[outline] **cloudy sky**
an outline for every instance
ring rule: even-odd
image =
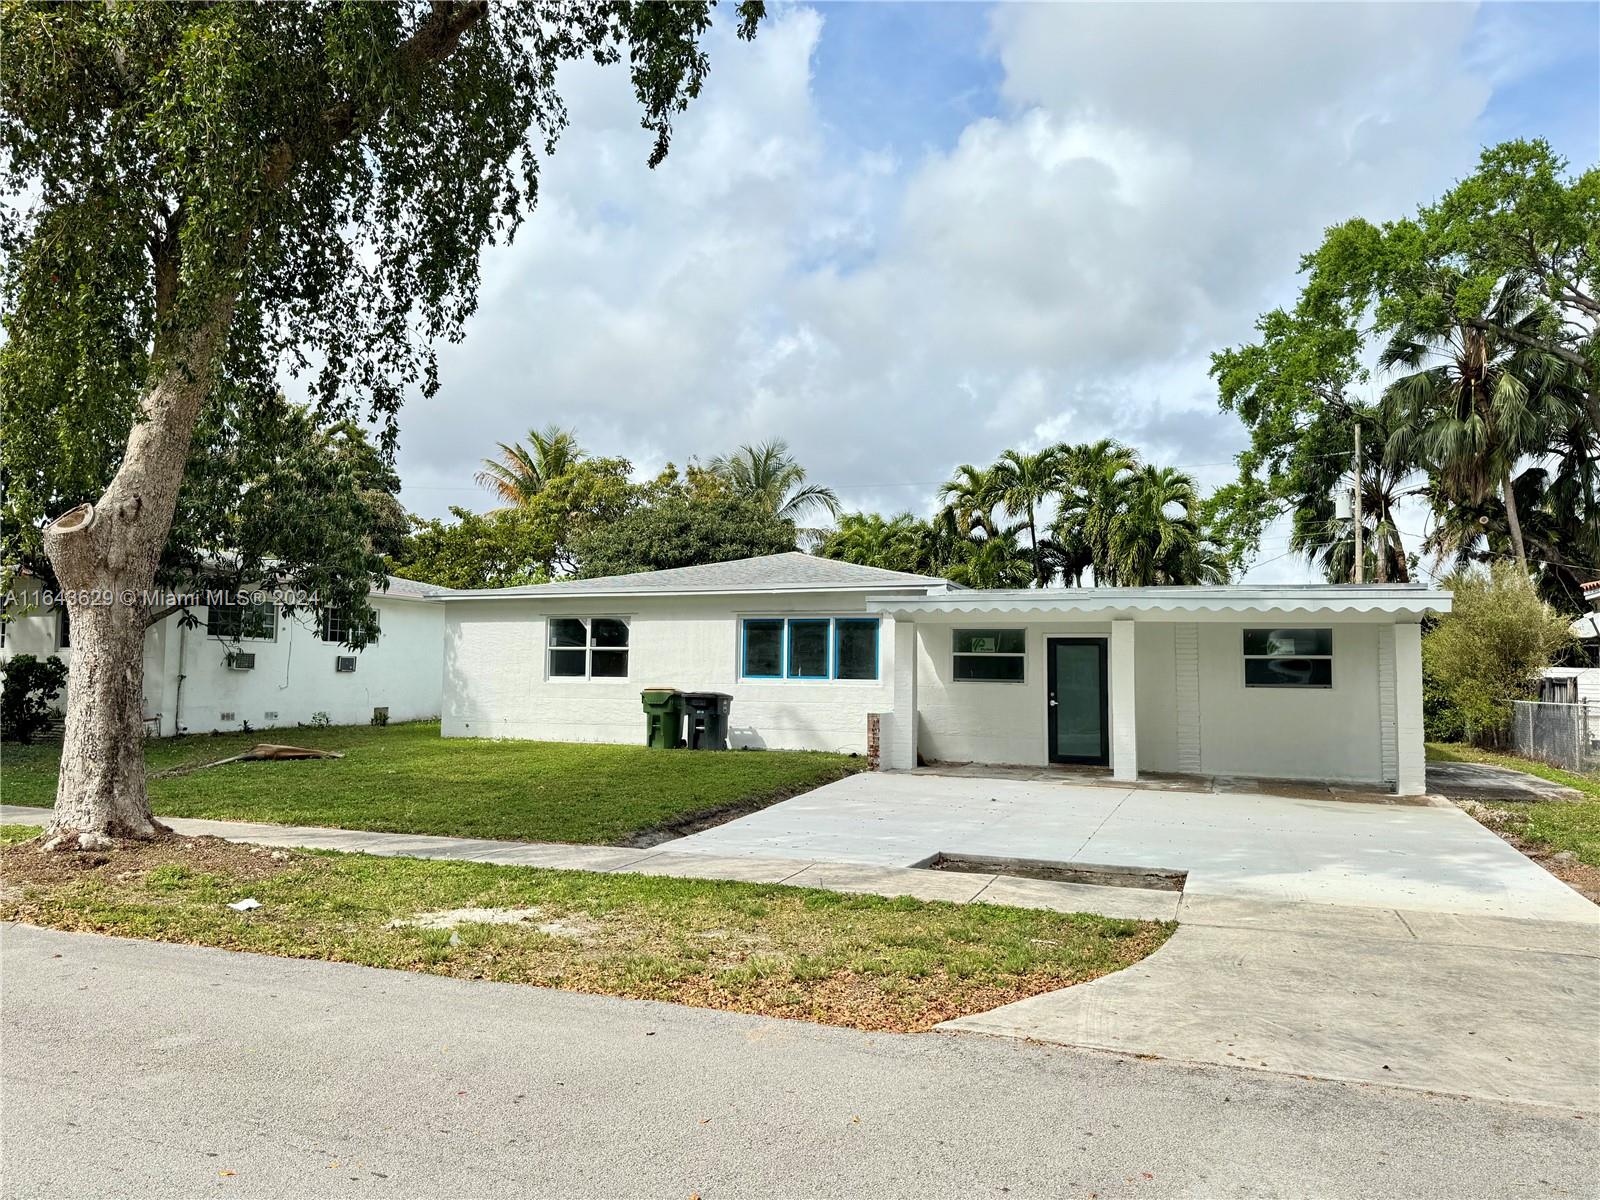
[[[624,76],[575,68],[563,80],[573,122],[545,169],[541,206],[513,245],[486,258],[480,308],[462,345],[445,349],[439,395],[408,404],[399,455],[407,506],[426,515],[491,504],[470,476],[493,445],[553,422],[575,428],[588,450],[630,458],[641,474],[758,439],[786,437],[815,480],[833,485],[849,508],[924,512],[955,463],[990,461],[1002,448],[1117,436],[1157,463],[1188,467],[1208,486],[1224,481],[1244,437],[1235,418],[1218,412],[1206,368],[1210,351],[1246,338],[1257,313],[1294,296],[1296,261],[1335,220],[1400,216],[1472,169],[1479,146],[1515,136],[1546,136],[1578,167],[1600,162],[1600,8],[1589,4],[835,4],[775,5],[753,45],[718,31],[707,88],[679,123],[670,158],[654,172]],[[1274,529],[1251,578],[1293,581],[1307,576]]]

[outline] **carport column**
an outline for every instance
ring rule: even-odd
[[[1426,790],[1421,647],[1421,626],[1417,623],[1398,623],[1393,626],[1395,658],[1394,679],[1397,764],[1396,793],[1400,795],[1421,795]]]
[[[917,652],[916,627],[913,621],[901,617],[892,620],[894,653],[893,664],[893,710],[886,744],[881,749],[883,768],[890,770],[909,770],[917,767]]]
[[[1130,619],[1113,619],[1109,650],[1109,667],[1110,755],[1113,779],[1131,781],[1137,780],[1137,743],[1135,677],[1135,622]]]

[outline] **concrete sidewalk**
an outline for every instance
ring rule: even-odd
[[[1174,920],[1179,912],[1179,892],[1016,879],[992,874],[973,874],[788,858],[766,858],[677,851],[672,843],[646,849],[559,843],[534,843],[368,832],[328,828],[169,817],[161,819],[177,833],[272,846],[558,869],[613,872],[790,885],[853,893],[902,896],[961,904],[981,902],[1137,919]],[[0,824],[42,824],[48,820],[48,810],[6,804],[0,807]]]
[[[940,1029],[1280,1073],[1326,1078],[1600,1112],[1600,909],[1589,906],[1590,920],[1543,920],[1096,886],[896,867],[649,849],[508,842],[173,818],[167,821],[179,833],[282,846],[554,868],[789,884],[849,892],[1178,920],[1181,929],[1152,957],[1111,976],[951,1022]],[[4,805],[0,823],[35,824],[47,819],[43,810]]]

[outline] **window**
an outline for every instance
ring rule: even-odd
[[[1332,686],[1332,631],[1328,628],[1302,628],[1298,629],[1247,629],[1242,632],[1246,688],[1328,688]]]
[[[789,638],[787,672],[788,678],[827,679],[830,674],[829,641],[829,620],[792,620],[788,622]]]
[[[243,604],[214,604],[207,607],[207,635],[234,640],[276,640],[276,605],[270,602]]]
[[[612,617],[575,618],[571,617],[553,617],[547,623],[548,673],[551,678],[604,678],[625,679],[628,675],[629,626],[624,619]]]
[[[746,620],[744,626],[743,676],[754,678],[780,678],[783,673],[783,645],[785,622],[781,620]]]
[[[350,611],[345,608],[326,607],[319,610],[319,632],[320,640],[326,643],[348,644],[352,623]],[[377,641],[378,634],[374,631],[367,644]]]
[[[805,618],[752,618],[742,621],[741,677],[746,679],[833,680],[878,680],[878,618]]]
[[[66,606],[58,608],[57,648],[71,648],[69,613]]]
[[[856,680],[876,680],[878,676],[878,638],[879,624],[876,619],[842,619],[835,620],[835,673],[837,678]]]
[[[1025,676],[1026,638],[1023,629],[956,629],[953,636],[952,677],[958,681],[1001,682],[1022,682]]]

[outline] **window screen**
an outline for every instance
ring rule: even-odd
[[[785,622],[781,620],[746,620],[744,624],[744,636],[743,673],[746,677],[767,678],[781,677],[783,673],[783,646]]]
[[[789,640],[787,674],[791,678],[824,679],[829,678],[829,621],[808,619],[788,621]]]
[[[837,679],[874,680],[878,678],[878,644],[879,624],[876,619],[838,619],[835,623],[835,671]]]

